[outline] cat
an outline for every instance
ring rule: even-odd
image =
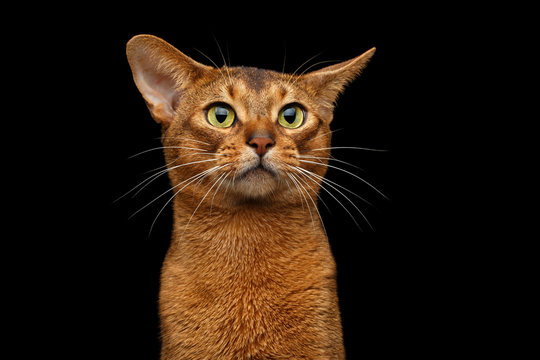
[[[346,85],[359,75],[375,52],[375,47],[355,58],[304,74],[289,74],[249,67],[211,67],[197,62],[161,39],[151,35],[137,35],[127,43],[127,56],[134,80],[156,122],[161,125],[163,147],[172,189],[174,222],[171,243],[162,266],[159,300],[161,335],[161,359],[345,359],[345,354],[336,285],[336,266],[318,211],[316,201],[321,182],[326,173],[331,137],[330,127],[335,101]]]

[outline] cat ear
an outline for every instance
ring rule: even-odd
[[[311,72],[301,77],[301,82],[312,92],[319,96],[324,103],[331,109],[334,103],[339,95],[344,89],[346,85],[353,81],[362,71],[366,66],[376,49],[373,47],[358,57]]]
[[[151,35],[139,35],[132,38],[127,44],[127,58],[132,71],[135,83],[144,98],[153,118],[159,123],[168,126],[174,118],[177,105],[183,92],[193,81],[211,71],[212,68],[197,62],[184,54],[163,40]]]

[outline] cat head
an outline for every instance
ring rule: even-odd
[[[162,140],[170,178],[175,190],[197,195],[200,201],[218,196],[221,202],[231,204],[249,201],[270,203],[307,201],[308,197],[314,199],[326,170],[331,137],[330,124],[332,120],[334,103],[347,84],[358,76],[374,53],[374,48],[353,59],[302,75],[288,74],[248,67],[211,67],[195,61],[159,38],[149,35],[138,35],[127,43],[127,54],[136,84],[146,102],[152,116],[162,127]]]

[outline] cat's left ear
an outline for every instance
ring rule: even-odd
[[[375,52],[376,49],[374,47],[361,55],[352,59],[311,72],[302,76],[300,82],[310,89],[311,92],[315,94],[331,109],[340,93],[342,93],[346,85],[353,81],[363,70]]]

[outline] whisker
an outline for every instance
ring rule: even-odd
[[[184,229],[180,238],[182,238],[190,223],[193,217],[197,211],[200,206],[213,188],[221,179],[226,174],[224,173],[216,180],[204,196],[197,206],[193,212]],[[228,165],[230,164],[225,164]]]
[[[230,58],[229,45],[228,41],[226,39],[225,43],[227,55],[228,62],[228,66],[230,67],[232,63],[231,62]]]
[[[230,181],[230,179],[227,183],[227,186],[224,192],[224,194],[228,193],[229,190],[231,185],[234,181],[234,173],[233,176],[233,181]],[[235,171],[236,174],[236,170],[230,170],[232,171],[230,172]]]
[[[169,170],[167,169],[163,170],[162,170],[150,176],[138,184],[130,190],[121,196],[114,200],[114,203],[120,200],[138,188],[148,181],[153,181],[149,179],[157,178],[164,173],[165,173]],[[133,196],[134,197],[138,192]]]
[[[161,166],[144,172],[143,174],[147,174],[157,170],[163,169],[178,161],[181,157],[182,156],[178,156],[177,158],[170,162],[166,164]]]
[[[321,52],[318,53],[311,57],[300,65],[292,74],[291,73],[287,82],[287,87],[290,83],[290,82],[299,70],[306,64],[310,61],[319,56],[323,53]]]
[[[207,176],[211,173],[217,171],[222,168],[230,164],[224,164],[226,165],[218,166],[214,167],[206,170],[203,172],[191,178],[194,178],[179,190],[174,193],[173,195],[165,204],[160,210],[152,223],[151,227],[150,228],[149,235],[150,235],[155,224],[159,216],[170,202],[186,187],[188,186],[195,181],[198,180],[199,177],[203,178]],[[182,183],[175,185],[173,188],[169,189],[169,191],[173,189],[183,183],[182,181]]]
[[[292,182],[295,186],[298,192],[299,193],[300,193],[300,189],[299,187],[294,181],[291,177],[289,173],[287,173],[287,174]],[[303,200],[301,203],[303,212],[305,210],[304,207],[304,203]],[[289,183],[288,180],[287,183]]]
[[[287,185],[289,189],[289,192],[292,193],[293,193],[293,191],[290,185],[290,182],[285,178],[283,179],[284,181]]]
[[[237,175],[238,169],[239,168],[236,168],[234,173],[233,176],[232,184],[233,188],[234,188]]]
[[[329,207],[324,200],[315,189],[305,182],[304,182],[317,196],[320,201],[321,201],[328,211],[330,214],[331,212],[331,211]],[[286,164],[286,165],[297,173],[307,178],[313,182],[317,185],[319,185],[317,182],[312,179],[308,178],[306,175],[299,171],[299,170],[303,170],[302,168]]]
[[[316,204],[313,199],[306,190],[306,195],[309,197],[315,208],[319,217],[321,224],[326,235],[327,237],[327,232],[321,215]],[[300,180],[313,191],[313,188],[301,177],[297,179],[299,179]],[[317,192],[316,191],[317,196],[324,204],[327,208],[329,207],[324,203],[324,202]],[[299,172],[298,172],[298,174],[306,176]],[[310,179],[310,180],[314,181],[311,179]]]
[[[143,174],[151,173],[151,172],[165,168],[174,163],[178,161],[182,156],[178,156],[176,159],[166,164],[161,166],[144,172]],[[206,155],[225,156],[230,156],[226,154],[213,153],[207,152],[203,152],[201,153],[190,153],[190,155]]]
[[[328,193],[349,215],[353,221],[360,230],[362,230],[362,228],[358,223],[355,218],[352,214],[342,202],[338,199],[325,187],[324,187],[322,183],[321,184],[321,189],[322,189]],[[364,215],[360,212],[362,215],[362,216]],[[345,197],[348,199],[346,196]]]
[[[200,163],[213,161],[217,161],[219,159],[208,159],[204,160],[186,163],[174,166],[160,171],[148,177],[130,190],[126,193],[113,202],[116,202],[137,189],[137,188],[142,187],[131,197],[134,197],[147,186],[156,179],[160,176],[166,173],[171,170],[181,167],[195,164]]]
[[[169,139],[184,140],[191,141],[203,144],[212,146],[213,144],[205,142],[195,139],[184,137],[176,136],[172,136],[174,137],[165,137],[155,138],[158,139]]]
[[[224,80],[227,80],[221,68],[208,56],[200,50],[196,48],[193,48],[209,60],[215,67],[220,73]],[[230,81],[230,78],[229,79]]]
[[[326,135],[334,133],[338,131],[342,130],[344,129],[341,128],[337,129],[323,133],[323,134],[318,135],[315,137],[309,140],[311,141]]]
[[[175,169],[185,166],[196,164],[200,163],[213,161],[217,161],[219,159],[208,159],[206,160],[196,161],[182,164],[174,166],[170,168],[165,170],[165,172],[168,172]],[[133,195],[133,197],[135,196],[153,181],[158,177],[156,177],[150,181],[140,189]],[[162,176],[163,173],[164,172],[160,172]]]
[[[334,161],[345,164],[363,171],[365,170],[355,165],[345,161],[341,160],[338,159],[332,156],[328,157],[320,157],[308,155],[293,155],[294,157],[299,158],[311,158],[321,160],[325,160]]]
[[[327,150],[346,149],[362,150],[369,151],[382,152],[386,152],[389,150],[381,149],[375,149],[371,148],[357,147],[346,146],[344,147],[330,147],[314,149],[310,150],[311,151]]]
[[[145,150],[129,157],[129,159],[133,158],[142,154],[152,151],[163,149],[184,149],[191,150],[206,151],[206,150],[198,148],[187,147],[179,146],[160,146],[162,147],[157,147]]]
[[[313,227],[315,227],[313,216],[308,202],[304,194],[300,188],[301,184],[300,184],[298,179],[292,174],[290,173],[286,173],[297,186],[297,188],[302,196],[305,202],[306,202],[306,206],[310,215],[312,222]],[[304,191],[307,191],[305,188],[304,189]]]
[[[229,70],[228,66],[226,61],[222,50],[217,39],[213,33],[213,38],[218,48],[220,54],[222,58],[224,63],[224,67],[227,73],[229,79],[229,83],[232,87],[233,83]]]
[[[196,180],[201,176],[203,176],[215,169],[218,167],[216,166],[211,168],[197,174],[181,182],[170,188],[158,196],[138,210],[129,217],[129,219],[130,219],[147,207],[169,192],[173,190],[183,184],[189,181],[190,181],[186,186]],[[184,187],[180,190],[181,191]]]
[[[355,205],[353,201],[349,199],[349,198],[330,183],[328,182],[323,181],[325,180],[329,180],[323,178],[319,175],[307,170],[297,167],[300,171],[301,170],[310,176],[316,176],[316,178],[320,178],[322,179],[324,184],[330,187],[341,195],[352,204],[355,209],[359,212],[362,217],[370,227],[373,231],[374,230],[372,226],[361,210]],[[321,183],[321,188],[325,189],[335,200],[339,202],[342,207],[347,210],[348,213],[352,216],[350,213],[343,204],[340,203],[338,199],[333,196],[328,189],[324,188],[324,187]],[[371,205],[371,204],[359,196],[354,193],[352,193],[367,203]],[[337,185],[341,187],[339,184],[335,183]],[[349,191],[350,192],[351,191],[345,188],[343,188]]]
[[[312,68],[318,65],[326,63],[334,62],[338,62],[338,60],[324,60],[326,61],[321,61],[311,65],[304,70],[298,75],[291,85],[291,86],[295,84],[302,75]]]
[[[130,192],[134,190],[139,187],[141,188],[133,194],[131,198],[133,198],[136,196],[145,188],[151,183],[162,175],[168,173],[169,169],[168,168],[163,170],[162,170],[150,176],[144,180],[132,189]]]
[[[190,153],[190,155],[206,155],[223,156],[230,156],[227,154],[223,154],[215,153],[205,152],[203,153]]]
[[[309,173],[312,176],[316,177],[316,178],[321,180],[323,183],[327,183],[329,186],[334,185],[346,191],[355,196],[367,204],[371,206],[375,206],[374,205],[359,195],[347,188],[327,178],[325,178],[315,173],[300,167],[296,167],[303,172]]]
[[[283,75],[285,72],[285,67],[287,55],[286,41],[284,41],[284,56],[282,70]]]
[[[210,212],[210,216],[212,213],[214,199],[216,195],[223,183],[226,179],[230,173],[232,173],[233,170],[230,170],[225,176],[221,182],[216,189],[216,191],[215,191],[211,201]]]
[[[358,179],[370,187],[382,196],[387,200],[389,200],[390,199],[375,187],[364,179],[355,174],[348,171],[344,169],[331,165],[327,164],[326,166],[332,168],[333,168],[346,173]],[[323,164],[316,162],[305,160],[300,159],[297,161],[319,165],[323,165]]]

